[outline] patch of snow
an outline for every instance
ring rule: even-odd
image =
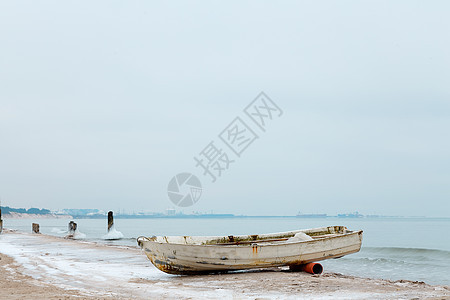
[[[121,232],[116,230],[114,226],[113,226],[106,235],[103,236],[102,239],[107,240],[115,240],[122,239],[124,236]]]
[[[313,238],[312,238],[308,235],[303,232],[298,232],[292,237],[287,240],[287,242],[297,242],[313,240]]]
[[[81,231],[76,230],[73,236],[73,239],[84,239],[86,238],[86,234],[79,232]]]

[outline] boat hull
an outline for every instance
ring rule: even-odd
[[[219,244],[206,244],[212,240],[219,240],[221,237],[213,237],[203,238],[205,244],[200,244],[202,237],[183,237],[184,243],[177,237],[155,237],[149,238],[139,237],[138,242],[151,262],[161,271],[172,274],[195,274],[200,273],[223,272],[237,270],[286,266],[294,266],[342,256],[358,252],[361,248],[362,238],[362,231],[358,231],[333,234],[329,228],[343,228],[337,226],[331,227],[257,236],[246,236],[259,241],[238,243],[240,239],[245,236],[225,237],[224,243],[228,237],[228,243],[238,240],[235,244],[229,245],[225,243]],[[289,242],[261,242],[261,238],[267,239],[293,236],[296,232],[323,232],[324,230],[330,232],[329,236],[320,237],[309,241]]]

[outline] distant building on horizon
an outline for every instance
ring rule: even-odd
[[[339,218],[360,218],[365,216],[361,214],[357,211],[353,213],[339,214],[338,215]]]
[[[303,218],[323,218],[327,217],[327,214],[304,214],[300,212],[298,212],[298,215],[297,213],[296,217]]]
[[[169,216],[174,216],[176,214],[176,210],[173,208],[169,208],[166,210],[166,214]]]

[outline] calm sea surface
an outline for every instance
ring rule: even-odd
[[[359,218],[355,219],[317,218],[313,219],[278,217],[276,218],[230,218],[186,219],[166,218],[144,219],[115,219],[115,228],[124,234],[124,238],[117,241],[109,241],[101,239],[106,233],[106,220],[96,219],[80,219],[76,220],[80,232],[86,235],[85,240],[101,243],[136,246],[136,237],[143,235],[226,235],[255,234],[285,231],[335,225],[343,225],[352,230],[364,229],[363,248],[359,253],[351,255],[338,259],[322,261],[325,271],[335,272],[363,277],[380,278],[397,280],[402,279],[421,281],[432,284],[450,285],[450,219],[412,218]],[[67,229],[68,219],[5,219],[4,227],[21,231],[30,232],[32,222],[40,223],[41,233],[59,236],[64,236]]]

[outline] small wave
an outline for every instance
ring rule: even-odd
[[[51,231],[53,233],[62,234],[67,233],[67,230],[63,230],[58,228],[52,228]]]
[[[413,266],[417,267],[430,266],[430,262],[424,262],[420,260],[416,261],[408,261],[399,259],[391,258],[383,258],[355,257],[345,257],[341,260],[347,262],[365,265],[365,266],[370,265],[370,266],[395,265],[399,267]]]
[[[361,252],[365,254],[373,254],[394,255],[409,256],[413,256],[418,257],[418,256],[431,258],[442,259],[450,259],[450,251],[434,249],[418,248],[412,248],[390,247],[363,247]]]

